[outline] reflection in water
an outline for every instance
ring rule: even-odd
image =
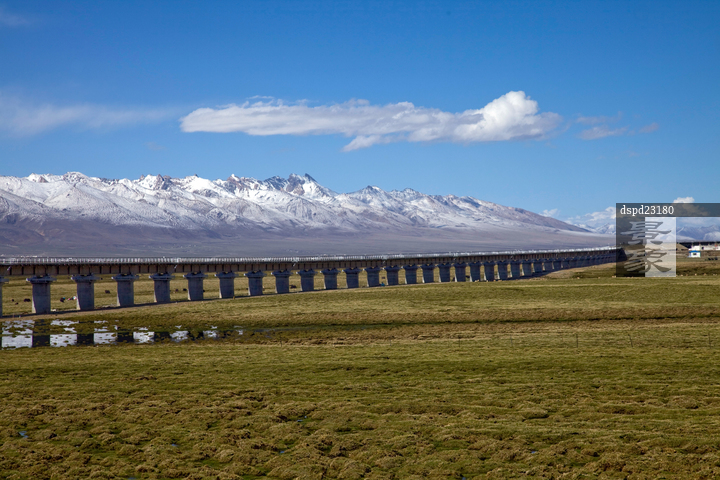
[[[187,340],[191,337],[188,335],[188,331],[177,331],[170,334],[172,340],[177,342]]]
[[[117,331],[116,343],[133,343],[134,341],[134,336],[133,332],[129,331]]]
[[[31,341],[33,340],[32,335],[24,335],[8,336],[2,335],[2,348],[12,348],[31,347],[33,342]]]
[[[43,320],[19,320],[0,322],[0,347],[10,349],[28,347],[41,347],[45,346],[58,347],[77,345],[147,344],[161,342],[176,342],[226,338],[236,335],[243,335],[243,329],[237,329],[226,331],[218,331],[216,326],[205,330],[183,330],[181,325],[170,331],[151,331],[147,328],[142,327],[135,330],[119,330],[117,326],[108,326],[105,322],[85,321],[76,322],[68,320]]]
[[[154,332],[145,332],[139,331],[141,332],[133,332],[133,339],[135,343],[141,343],[139,344],[148,343],[152,343],[152,342],[154,338]]]
[[[51,335],[49,341],[50,339],[50,346],[56,347],[61,346],[68,346],[77,344],[77,334],[59,334],[57,335]],[[36,342],[34,342],[33,346],[41,346]]]

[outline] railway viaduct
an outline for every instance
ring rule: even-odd
[[[32,286],[32,313],[43,314],[51,312],[51,285],[59,275],[69,275],[77,285],[77,310],[91,310],[95,308],[94,283],[100,278],[96,275],[111,275],[117,283],[117,306],[124,307],[134,306],[134,283],[142,275],[148,275],[154,282],[154,298],[156,303],[170,302],[170,280],[181,274],[188,282],[188,299],[192,301],[203,300],[203,281],[211,272],[220,280],[220,298],[232,298],[234,294],[234,281],[242,272],[247,277],[250,296],[263,295],[263,278],[269,274],[274,277],[276,294],[290,293],[289,277],[294,274],[301,276],[301,292],[314,290],[314,278],[319,272],[324,276],[324,289],[336,289],[338,273],[345,273],[347,288],[359,288],[359,273],[363,270],[367,273],[367,287],[380,286],[380,271],[384,272],[388,285],[399,285],[399,270],[404,269],[405,284],[428,283],[434,282],[437,268],[440,282],[499,281],[536,277],[559,270],[615,262],[620,249],[615,246],[589,249],[395,255],[357,256],[313,256],[265,258],[239,257],[179,258],[40,258],[36,257],[0,258],[0,316],[2,316],[2,285],[12,276],[24,276]]]

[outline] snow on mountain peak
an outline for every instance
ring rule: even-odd
[[[39,175],[32,173],[27,178],[29,181],[37,183],[46,183],[48,182],[43,175]]]
[[[291,174],[288,178],[272,177],[264,181],[232,174],[225,180],[210,180],[194,175],[182,178],[159,175],[144,175],[136,180],[113,180],[90,177],[78,172],[69,172],[61,176],[32,174],[25,178],[0,176],[0,197],[18,199],[0,205],[0,222],[10,214],[43,220],[55,218],[92,220],[113,225],[131,225],[191,229],[246,228],[277,229],[329,229],[351,232],[393,228],[397,230],[418,227],[480,229],[490,224],[516,227],[583,231],[578,228],[548,217],[467,197],[427,195],[411,189],[387,192],[376,186],[369,186],[353,193],[339,194],[321,185],[310,175]]]

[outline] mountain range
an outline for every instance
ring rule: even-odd
[[[373,185],[352,193],[337,193],[321,185],[309,175],[291,175],[287,178],[273,177],[263,181],[232,175],[225,180],[209,180],[196,176],[180,178],[158,175],[141,176],[138,180],[95,178],[72,171],[63,175],[32,174],[27,177],[0,176],[0,255],[184,255],[197,256],[365,253],[401,253],[437,251],[497,250],[605,245],[613,242],[609,237],[596,235],[582,228],[524,210],[467,197],[428,195],[409,189],[387,192]]]

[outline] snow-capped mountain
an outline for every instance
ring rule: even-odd
[[[439,228],[476,228],[481,224],[524,225],[574,231],[582,229],[525,210],[507,207],[469,197],[426,195],[409,189],[387,192],[373,185],[349,194],[338,194],[320,185],[310,176],[291,175],[287,179],[276,177],[263,181],[233,175],[226,180],[211,181],[196,176],[181,178],[153,175],[144,176],[137,180],[112,180],[90,177],[74,172],[60,176],[33,174],[25,178],[0,177],[0,220],[18,216],[41,221],[51,218],[66,220],[78,219],[91,220],[105,224],[195,229],[211,229],[226,226],[257,226],[271,229],[288,228],[328,228],[353,231],[363,228],[393,228],[415,226]]]
[[[278,238],[327,235],[352,237],[358,234],[375,235],[382,233],[420,237],[451,231],[468,234],[498,230],[576,233],[585,229],[521,209],[503,206],[469,197],[427,195],[410,189],[387,192],[373,185],[353,193],[337,193],[321,185],[308,175],[291,175],[287,178],[273,177],[264,181],[232,175],[227,180],[209,180],[195,176],[180,178],[149,174],[136,180],[94,178],[72,171],[64,175],[33,175],[23,178],[0,175],[0,243],[13,248],[38,236],[46,243],[52,238],[70,238],[74,232],[78,238],[89,233],[116,240],[124,235],[129,236],[160,237],[170,235],[174,238],[202,237],[234,239],[273,235]]]
[[[713,222],[717,220],[714,218],[693,218],[689,219],[683,218],[678,218],[677,233],[678,239],[685,241],[720,241],[720,224],[697,225],[692,223],[700,223],[704,220],[707,222]]]
[[[599,225],[591,225],[580,223],[579,224],[573,223],[573,225],[584,229],[588,231],[600,234],[605,234],[614,235],[616,232],[616,227],[615,223],[607,223]]]

